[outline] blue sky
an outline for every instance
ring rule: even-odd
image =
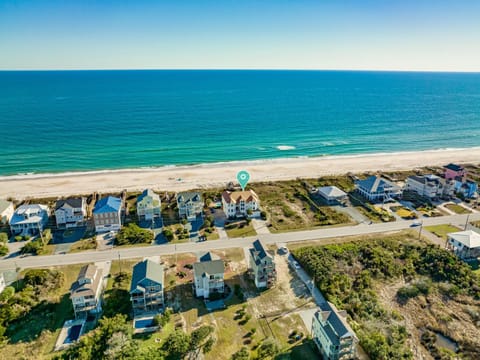
[[[454,71],[480,71],[480,1],[470,0],[230,0],[215,1],[203,0],[69,1],[28,1],[0,0],[0,69],[102,69],[199,68],[332,69],[427,70]]]

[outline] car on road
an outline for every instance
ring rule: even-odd
[[[409,226],[414,227],[421,226],[422,224],[422,222],[417,220],[418,221],[413,221],[411,225]]]
[[[295,260],[294,259],[291,263],[294,268],[295,269],[297,270],[301,268],[300,264]]]

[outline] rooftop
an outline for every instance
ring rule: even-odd
[[[324,186],[326,187],[322,187],[318,188],[318,192],[322,194],[323,196],[333,198],[331,197],[336,198],[345,197],[347,194],[336,186]]]
[[[122,201],[120,198],[111,196],[107,196],[99,200],[96,204],[93,211],[94,214],[104,213],[117,212],[120,210]]]
[[[138,196],[137,201],[138,202],[142,201],[145,197],[151,197],[159,200],[159,195],[154,192],[154,191],[150,189],[146,189],[142,192],[143,193]]]
[[[177,202],[182,203],[196,202],[200,202],[202,201],[201,194],[198,192],[182,192],[177,194]]]
[[[457,232],[453,233],[449,233],[448,236],[453,239],[461,243],[467,247],[470,248],[475,248],[480,247],[480,234],[472,230],[468,230],[466,231]]]
[[[97,292],[99,286],[101,286],[102,274],[102,270],[98,268],[92,264],[88,264],[90,265],[83,266],[80,271],[76,281],[72,284],[71,289],[71,297],[93,295],[94,297]],[[85,281],[86,279],[92,280],[86,283]]]
[[[57,201],[55,206],[55,210],[57,210],[61,208],[65,205],[67,205],[73,208],[81,208],[83,204],[83,198],[69,198],[67,199],[62,199]]]
[[[247,190],[249,191],[236,191],[232,192],[228,191],[224,191],[222,194],[222,198],[228,203],[237,203],[241,201],[242,200],[245,202],[253,202],[251,201],[259,202],[259,198],[257,194],[252,190]]]
[[[446,169],[447,169],[458,172],[458,171],[462,171],[465,169],[461,166],[456,164],[451,163],[443,167]]]
[[[225,267],[223,260],[213,260],[211,261],[207,261],[197,262],[193,264],[193,269],[196,276],[200,275],[203,276],[211,274],[215,274],[224,273]]]
[[[164,275],[164,271],[163,266],[148,259],[138,263],[133,267],[133,271],[130,292],[131,292],[137,288],[139,283],[146,279],[157,283],[163,285]]]
[[[400,190],[400,187],[393,183],[389,181],[378,176],[371,176],[364,180],[357,180],[356,184],[367,191],[371,193],[376,192],[382,192],[386,190]]]
[[[316,312],[314,316],[318,319],[318,321],[322,320],[321,323],[326,322],[323,328],[325,332],[333,344],[339,345],[340,339],[346,337],[355,336],[355,334],[348,324],[346,320],[346,312],[344,311],[339,312],[335,306],[329,302],[325,302],[320,304],[320,311]]]

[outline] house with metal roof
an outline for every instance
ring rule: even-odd
[[[324,199],[326,200],[328,204],[333,204],[337,202],[341,202],[345,200],[347,198],[347,194],[336,186],[324,186],[326,187],[321,187],[317,189],[317,193]]]
[[[58,228],[72,228],[86,225],[85,224],[85,219],[87,214],[86,205],[86,200],[83,196],[78,198],[74,198],[62,199],[57,201],[55,207],[55,213],[56,223]]]
[[[356,190],[364,197],[373,202],[380,202],[396,196],[400,195],[402,189],[397,185],[385,179],[378,176],[371,176],[366,179],[356,181],[355,186]]]
[[[102,302],[103,278],[103,270],[92,264],[89,265],[83,266],[80,271],[76,281],[72,285],[70,291],[70,297],[76,318],[82,318],[87,317],[88,314],[99,314],[102,310],[101,304]]]
[[[427,175],[418,175],[410,176],[407,178],[404,190],[411,191],[417,193],[418,195],[426,197],[430,199],[453,196],[455,191],[455,182],[452,180],[447,180],[432,174]]]
[[[211,294],[224,294],[224,278],[225,266],[223,260],[210,252],[198,257],[198,261],[193,264],[194,283],[195,295],[198,297],[202,297],[207,300]]]
[[[249,249],[250,259],[250,269],[254,279],[255,285],[259,288],[270,288],[275,284],[277,275],[275,265],[273,252],[270,252],[261,241],[257,239],[253,242],[253,246]]]
[[[137,201],[137,214],[140,221],[145,220],[150,221],[156,218],[161,218],[161,203],[160,196],[150,189],[147,189],[142,192],[142,194],[138,196]]]
[[[338,311],[334,305],[328,302],[320,303],[320,310],[314,313],[312,324],[312,337],[314,342],[322,355],[324,359],[339,360],[356,359],[356,348],[358,340],[355,334],[346,321],[347,311]]]
[[[260,201],[258,195],[252,190],[245,191],[224,191],[222,194],[222,202],[223,210],[226,216],[230,218],[246,217],[250,211],[253,215],[259,215],[258,210],[259,212]]]
[[[451,233],[447,234],[447,248],[455,253],[459,257],[464,260],[480,258],[480,234],[472,230],[467,230],[465,231]]]
[[[132,307],[135,314],[150,311],[164,311],[164,270],[162,265],[161,265],[148,259],[138,263],[133,267],[133,271],[130,289],[130,298],[132,303]]]
[[[204,203],[201,194],[198,192],[182,192],[177,194],[176,199],[180,218],[185,218],[189,221],[193,221],[196,220],[197,216],[201,215],[203,211]]]
[[[26,235],[34,235],[38,234],[43,231],[44,227],[47,225],[50,212],[48,206],[39,204],[31,204],[29,205],[23,205],[17,208],[14,213],[10,221],[10,226],[11,232],[15,234]]]
[[[95,230],[98,232],[117,231],[121,229],[122,223],[122,213],[123,203],[120,198],[111,196],[107,196],[99,200],[96,204],[93,211],[93,215],[95,226]]]
[[[6,200],[0,199],[0,224],[5,224],[9,223],[14,213],[14,207],[12,202]]]

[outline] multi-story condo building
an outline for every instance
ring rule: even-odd
[[[233,191],[235,192],[227,191],[223,192],[222,196],[222,200],[223,210],[225,214],[228,218],[242,217],[246,217],[248,212],[251,211],[252,215],[259,210],[260,201],[256,193],[252,189],[247,191]]]
[[[43,231],[44,227],[47,225],[50,212],[48,206],[39,204],[33,204],[29,205],[23,205],[16,209],[10,221],[10,226],[11,232],[15,234],[26,235],[34,235],[38,234]]]
[[[198,258],[198,262],[193,264],[194,282],[195,295],[198,297],[202,297],[207,300],[211,294],[224,294],[224,275],[225,267],[224,262],[212,253],[209,252]]]
[[[101,199],[97,202],[95,206],[93,211],[93,215],[95,226],[95,230],[100,233],[110,231],[117,231],[121,229],[122,223],[122,201],[120,198],[109,196]]]
[[[259,288],[270,288],[275,284],[277,275],[275,265],[274,259],[274,255],[268,251],[263,243],[259,240],[255,240],[253,243],[253,247],[249,249],[250,257],[250,268],[252,272],[254,279],[255,285]]]
[[[161,217],[161,203],[160,196],[154,192],[150,189],[147,189],[142,192],[142,194],[138,196],[137,201],[137,214],[140,221],[145,220],[150,221]]]
[[[429,175],[411,176],[407,178],[405,186],[405,190],[415,192],[421,196],[426,197],[430,199],[453,196],[455,191],[454,182],[453,180],[448,180],[444,179],[432,174]]]
[[[333,360],[344,360],[356,358],[356,348],[358,341],[353,331],[348,324],[346,320],[346,311],[338,311],[333,304],[326,302],[320,305],[320,310],[314,313],[312,324],[312,337],[314,342],[318,348],[324,359]]]
[[[130,296],[134,314],[151,311],[164,311],[164,271],[163,266],[150,260],[145,260],[136,264],[133,269],[130,291]]]
[[[56,223],[58,228],[71,228],[85,225],[85,219],[87,214],[86,205],[86,199],[83,197],[79,198],[72,198],[57,200],[55,208],[55,213]]]
[[[70,296],[76,318],[83,318],[88,316],[88,314],[99,314],[102,310],[101,304],[102,302],[103,278],[103,270],[92,264],[90,264],[81,268],[81,269],[76,281],[71,285]]]
[[[196,220],[197,216],[201,215],[203,211],[204,203],[201,194],[197,192],[182,192],[177,194],[176,199],[180,218],[185,218],[190,221]]]

